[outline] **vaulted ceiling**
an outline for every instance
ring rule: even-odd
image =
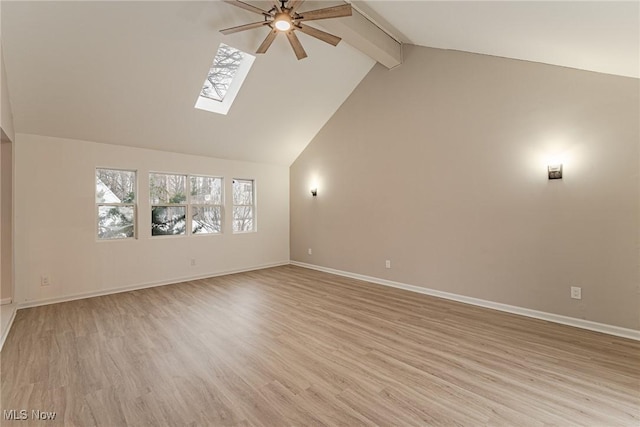
[[[222,28],[260,20],[259,16],[221,2],[132,2],[126,1],[8,2],[2,1],[2,40],[16,132],[62,137],[224,158],[290,165],[372,67],[375,61],[343,42],[334,48],[304,35],[299,36],[310,57],[298,62],[284,36],[275,40],[268,53],[257,58],[229,113],[225,116],[193,108],[219,44],[223,42],[249,52],[254,52],[265,36],[266,28],[227,36],[218,33]]]
[[[259,20],[251,13],[220,2],[166,1],[118,2],[70,1],[2,1],[1,37],[16,131],[233,159],[290,165],[374,65],[374,60],[344,42],[335,48],[304,35],[299,36],[310,57],[298,62],[284,37],[279,37],[266,55],[259,56],[227,116],[194,109],[194,104],[220,41],[252,53],[265,36],[266,28],[222,37],[218,29]],[[639,78],[639,2],[468,2],[376,1],[354,1],[354,5],[403,42],[521,59]],[[341,1],[325,1],[327,7]]]
[[[394,29],[402,42],[425,46],[464,51],[538,62],[630,77],[640,78],[640,1],[634,1],[374,1],[360,2]]]

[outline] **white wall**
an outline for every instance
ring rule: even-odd
[[[23,134],[18,133],[15,148],[15,266],[16,298],[19,303],[42,301],[130,286],[180,281],[184,279],[289,262],[289,198],[288,167],[282,166],[233,161],[88,142]],[[231,178],[252,178],[256,180],[258,233],[232,234],[230,221],[226,221],[223,234],[210,236],[150,237],[150,208],[148,200],[148,171],[156,171],[224,176],[226,199],[225,210],[228,218],[231,211]],[[96,166],[138,170],[138,239],[123,241],[96,241],[96,229],[94,185]],[[47,287],[40,287],[40,276],[47,274],[53,283]],[[196,258],[196,267],[190,266],[190,258]]]
[[[405,64],[390,71],[377,64],[291,167],[291,260],[515,306],[640,330],[639,219],[640,80],[523,61],[453,51],[405,46]],[[546,164],[556,155],[564,159],[564,179],[551,181],[547,177]],[[570,299],[570,286],[582,286],[582,300]],[[309,187],[318,186],[318,197],[311,197]],[[385,269],[385,259],[392,261],[392,269]]]

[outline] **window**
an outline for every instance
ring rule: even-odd
[[[222,207],[223,203],[222,192],[223,187],[221,178],[201,176],[190,176],[190,202],[191,232],[194,234],[200,234],[221,233],[222,229]]]
[[[214,58],[213,63],[208,72],[195,106],[197,108],[221,114],[227,114],[255,59],[255,57],[223,43],[221,43]]]
[[[237,233],[244,232],[250,232],[255,231],[255,209],[254,180],[233,179],[233,231]]]
[[[205,81],[200,96],[219,101],[223,100],[242,62],[244,56],[243,52],[225,44],[221,44],[214,59],[213,64],[208,73],[207,79]]]
[[[170,235],[188,235],[187,223],[191,234],[216,234],[222,232],[223,203],[223,179],[219,177],[194,176],[160,173],[151,173],[149,178],[150,186],[151,221],[151,236]]]
[[[135,237],[136,197],[136,171],[109,169],[96,169],[96,201],[97,223],[97,239],[126,239]]]
[[[166,235],[182,235],[186,234],[187,202],[187,175],[180,175],[156,173],[150,173],[149,177],[150,193],[151,215],[151,232],[152,236]]]

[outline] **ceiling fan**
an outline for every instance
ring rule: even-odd
[[[297,11],[305,0],[272,0],[273,7],[267,11],[239,0],[224,0],[224,2],[261,15],[265,20],[221,30],[220,32],[225,35],[266,26],[270,27],[270,32],[255,53],[261,54],[265,53],[271,45],[279,32],[285,33],[292,47],[298,60],[308,57],[305,50],[294,32],[297,30],[334,46],[340,42],[341,38],[302,23],[306,21],[352,16],[352,6],[348,4],[302,12]]]

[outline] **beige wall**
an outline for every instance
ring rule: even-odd
[[[2,142],[2,147],[0,155],[0,275],[0,301],[5,302],[12,298],[12,240],[11,206],[12,196],[12,166],[11,143],[15,137],[12,112],[8,89],[4,59],[2,51],[2,44],[0,40],[0,134]]]
[[[2,46],[0,41],[0,127],[7,137],[12,141],[14,140],[15,136],[13,122],[13,115],[10,100],[7,83],[6,73],[3,54],[2,53]]]
[[[0,306],[6,303],[6,298],[11,298],[11,286],[6,283],[3,279],[3,276],[6,268],[2,259],[4,242],[6,238],[3,234],[4,234],[2,213],[4,194],[2,190],[2,177],[3,173],[2,162],[2,151],[0,148]],[[5,144],[4,140],[7,139],[2,130],[0,128],[0,147]]]
[[[23,134],[17,133],[15,147],[15,267],[16,299],[18,303],[31,303],[93,292],[103,292],[123,287],[175,281],[262,266],[289,262],[288,185],[288,167],[282,166],[233,161],[150,150]],[[150,238],[150,208],[148,200],[148,171],[158,171],[223,176],[225,180],[227,219],[231,214],[230,188],[232,178],[252,178],[256,180],[258,233],[232,234],[228,219],[222,235]],[[108,167],[138,170],[138,239],[122,241],[96,241],[95,196],[95,167]],[[40,275],[50,275],[51,286],[40,287]],[[196,258],[196,266],[189,265],[192,258]]]
[[[390,71],[378,65],[368,75],[290,168],[291,208],[291,260],[303,262],[487,300],[640,330],[639,243],[639,80],[534,63],[459,52],[406,46],[404,65]],[[550,157],[563,158],[565,179],[548,181],[545,168]],[[583,300],[571,300],[569,286],[582,286]],[[318,196],[312,199],[308,188],[318,185]],[[385,259],[392,261],[392,269],[385,269]]]
[[[12,174],[12,142],[5,140],[0,145],[0,302],[6,303],[11,300],[13,293],[13,241],[12,224],[13,198],[12,183],[13,179]]]

